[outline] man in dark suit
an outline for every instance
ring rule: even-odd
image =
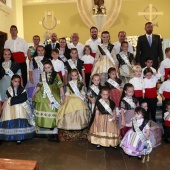
[[[159,64],[163,59],[162,44],[160,38],[160,36],[155,34],[152,34],[153,30],[153,26],[151,22],[147,22],[145,25],[145,29],[146,33],[145,35],[139,36],[137,46],[136,59],[135,57],[136,63],[140,64],[142,68],[145,67],[145,60],[148,56],[149,57],[153,60],[153,67],[158,70]]]
[[[45,47],[45,57],[49,58],[47,59],[52,59],[51,54],[52,49],[59,48],[59,43],[57,43],[57,34],[56,33],[52,33],[51,36],[51,44],[47,44]]]

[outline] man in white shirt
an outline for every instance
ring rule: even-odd
[[[83,57],[83,53],[84,45],[80,43],[79,42],[79,35],[77,33],[73,33],[71,37],[72,43],[71,42],[68,46],[69,49],[74,48],[76,48],[78,51],[78,55],[81,60],[82,55]]]
[[[10,39],[5,42],[4,49],[10,49],[12,53],[14,60],[18,63],[19,63],[21,70],[23,85],[25,88],[27,81],[27,66],[26,61],[28,49],[28,46],[25,40],[17,36],[18,32],[18,30],[16,26],[14,25],[13,24],[10,28],[11,39]]]
[[[119,54],[121,50],[121,43],[125,41],[126,41],[126,32],[125,31],[121,31],[118,33],[118,37],[119,41],[113,43],[114,47],[116,51],[116,54]],[[134,53],[132,45],[129,43],[128,44],[128,52],[132,53],[133,54]]]
[[[86,41],[85,45],[89,45],[91,47],[92,51],[91,56],[95,57],[97,49],[97,47],[100,43],[101,45],[101,40],[102,39],[98,38],[98,29],[97,28],[93,26],[93,27],[90,28],[90,32],[91,38],[90,39]]]

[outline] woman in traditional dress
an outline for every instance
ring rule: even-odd
[[[7,98],[4,103],[2,107],[3,110],[1,118],[0,129],[0,140],[13,141],[17,141],[17,144],[20,144],[22,140],[29,139],[33,137],[35,132],[34,129],[34,125],[33,117],[29,103],[27,100],[27,95],[26,91],[21,85],[21,77],[18,75],[13,75],[11,81],[11,85],[7,90],[6,95],[7,93]]]
[[[95,61],[92,72],[91,76],[92,75],[96,74],[96,73],[100,75],[101,81],[101,82],[102,87],[108,78],[108,70],[111,66],[112,67],[116,68],[117,71],[118,67],[118,63],[116,57],[116,53],[114,47],[114,45],[110,44],[109,39],[110,41],[110,35],[108,31],[103,31],[101,35],[102,43],[101,45],[98,45],[98,48],[96,54]]]
[[[115,147],[119,144],[120,140],[120,131],[116,121],[116,116],[115,103],[109,99],[109,88],[105,87],[104,86],[101,90],[101,94],[100,92],[101,97],[96,103],[95,114],[93,122],[90,128],[90,130],[88,134],[88,140],[93,144],[97,145],[97,148],[100,148],[100,146],[111,147],[109,146]]]
[[[76,69],[72,69],[70,73],[70,75],[72,80],[68,83],[66,91],[66,102],[60,108],[57,113],[56,120],[56,124],[58,128],[66,130],[80,130],[85,128],[88,126],[90,119],[90,115],[89,110],[85,101],[85,94],[83,82],[78,80],[78,70]]]
[[[53,129],[56,128],[56,119],[56,115],[61,103],[65,101],[64,95],[63,84],[61,80],[59,75],[55,72],[52,64],[51,61],[47,61],[43,64],[44,66],[44,72],[41,74],[40,81],[37,85],[36,89],[33,94],[33,98],[34,110],[36,126],[40,127],[45,128]],[[56,130],[56,136],[58,132],[57,129]]]
[[[141,156],[148,154],[152,151],[152,147],[150,139],[150,123],[148,119],[145,117],[147,117],[147,113],[146,112],[143,108],[139,107],[136,107],[135,110],[135,117],[133,118],[131,123],[132,129],[128,131],[121,142],[120,146],[121,146],[125,153],[131,156],[138,156],[138,158],[141,158]]]
[[[0,113],[1,111],[1,106],[5,99],[6,95],[6,91],[10,85],[11,83],[11,77],[15,74],[17,74],[21,76],[21,72],[19,64],[14,61],[11,53],[10,49],[4,49],[3,54],[3,56],[0,63]]]

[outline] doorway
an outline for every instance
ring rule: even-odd
[[[7,33],[0,31],[0,58],[1,60],[3,50],[4,48],[5,41],[7,40]]]

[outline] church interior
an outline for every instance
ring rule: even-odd
[[[137,39],[141,35],[145,34],[145,23],[152,22],[154,34],[160,35],[163,52],[163,58],[166,59],[165,49],[170,46],[170,24],[168,24],[170,13],[169,7],[170,5],[170,0],[104,0],[104,7],[100,14],[96,13],[95,4],[98,1],[90,0],[0,0],[0,54],[3,50],[5,41],[11,38],[10,31],[11,25],[16,25],[18,29],[18,36],[25,40],[29,46],[33,46],[33,36],[37,34],[40,38],[40,45],[44,46],[49,43],[51,34],[56,33],[58,39],[64,37],[66,38],[68,44],[71,43],[71,35],[76,32],[79,36],[79,42],[83,44],[90,38],[90,29],[93,25],[99,29],[98,36],[101,37],[102,31],[109,31],[110,35],[110,43],[112,44],[118,40],[118,33],[125,30],[127,41],[133,45],[134,54],[136,54]],[[0,145],[0,170],[86,170],[153,170],[170,169],[170,144],[166,143],[162,140],[160,145],[153,149],[146,160],[142,160],[137,157],[129,156],[125,154],[121,147],[102,147],[96,150],[96,146],[87,140],[88,129],[84,129],[78,132],[66,132],[60,129],[60,142],[50,142],[45,135],[36,136],[32,139],[26,140],[18,145],[14,142],[10,141],[3,141]],[[158,99],[156,116],[158,124],[163,131],[161,120],[162,118],[162,112],[161,108],[162,104],[161,96],[159,94]],[[29,61],[27,58],[27,65],[29,65]]]

